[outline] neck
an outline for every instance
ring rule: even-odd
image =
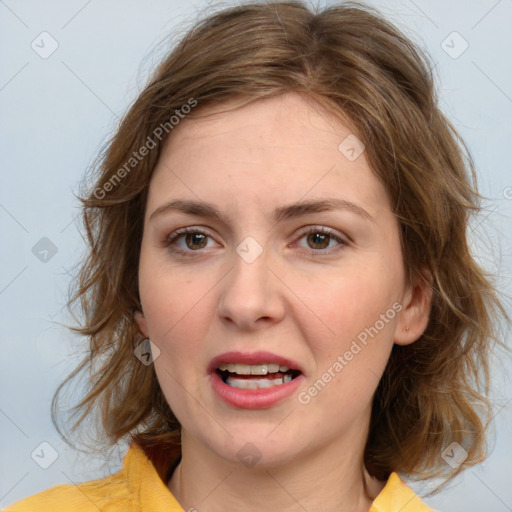
[[[384,483],[369,476],[365,470],[361,456],[364,446],[365,437],[361,436],[357,443],[351,435],[323,447],[302,454],[291,462],[269,466],[248,468],[241,464],[228,461],[220,457],[184,431],[182,435],[182,460],[174,472],[168,484],[169,489],[185,510],[199,510],[203,512],[223,512],[227,510],[243,510],[247,512],[266,510],[279,510],[285,512],[303,512],[307,510],[321,510],[327,512],[367,512],[378,493],[382,490]]]

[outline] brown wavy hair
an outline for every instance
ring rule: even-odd
[[[401,242],[407,276],[414,283],[430,274],[433,296],[429,323],[421,338],[408,346],[395,345],[374,397],[370,428],[364,455],[365,466],[372,475],[385,480],[393,470],[418,479],[443,476],[448,479],[485,458],[487,451],[484,433],[493,415],[488,395],[490,359],[495,346],[502,345],[498,333],[498,318],[507,316],[490,277],[478,266],[468,246],[467,231],[469,219],[481,209],[481,197],[477,191],[474,163],[462,139],[438,107],[430,60],[416,45],[375,10],[360,3],[341,4],[317,12],[302,2],[248,3],[216,12],[197,22],[157,68],[149,82],[124,117],[115,135],[102,151],[92,175],[94,183],[82,197],[83,217],[89,248],[70,302],[82,312],[80,327],[74,328],[88,338],[88,355],[58,389],[52,404],[52,417],[60,433],[58,406],[62,388],[77,376],[87,374],[87,394],[68,412],[73,434],[91,414],[98,418],[102,439],[111,445],[125,438],[146,445],[179,450],[180,427],[162,394],[153,366],[141,364],[133,352],[142,339],[132,316],[140,307],[137,275],[146,199],[151,177],[165,140],[173,134],[169,117],[196,101],[198,106],[189,116],[199,115],[201,108],[238,97],[241,105],[293,91],[307,96],[351,123],[351,128],[366,145],[366,158],[386,189],[401,229]],[[455,441],[468,452],[468,459],[454,471],[441,458],[442,450]],[[166,136],[142,156],[141,150],[163,125]]]

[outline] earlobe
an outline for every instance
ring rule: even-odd
[[[135,310],[133,317],[136,324],[140,332],[144,337],[144,338],[148,338],[148,333],[147,329],[146,320],[142,312],[137,310],[136,312]]]
[[[403,308],[395,329],[394,340],[397,345],[408,345],[419,339],[426,329],[428,325],[430,315],[432,299],[432,281],[429,275],[429,278],[422,279],[408,290],[405,296],[402,304]]]

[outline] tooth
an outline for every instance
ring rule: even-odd
[[[235,377],[228,377],[225,383],[232,387],[240,389],[259,389],[268,388],[283,384],[283,378],[273,379],[239,379]]]
[[[222,371],[226,371],[228,369],[228,365],[226,364],[223,364],[219,365],[218,369]]]
[[[251,369],[250,365],[246,364],[237,364],[236,363],[234,372],[240,375],[250,375],[251,373]]]
[[[236,368],[236,364],[230,363],[228,364],[227,365],[227,370],[232,373],[234,373]]]
[[[267,365],[268,371],[268,373],[275,373],[279,372],[279,365],[277,364],[269,364]]]
[[[269,388],[273,386],[272,381],[268,379],[259,379],[256,381],[258,385],[259,390],[260,389],[265,388]]]
[[[250,374],[253,375],[266,375],[268,371],[268,368],[266,364],[261,364],[259,365],[251,365],[250,368]]]
[[[286,383],[291,381],[292,379],[291,375],[287,374],[285,376],[284,374],[283,382]]]
[[[286,372],[290,369],[286,366],[282,365],[279,368],[280,372]]]

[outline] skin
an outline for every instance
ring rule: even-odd
[[[372,399],[394,343],[407,344],[416,341],[427,326],[431,297],[430,286],[407,283],[400,248],[399,227],[383,185],[372,172],[363,152],[354,162],[347,159],[337,147],[352,132],[347,125],[311,100],[294,92],[226,112],[203,110],[211,116],[183,120],[168,139],[150,183],[141,251],[139,278],[142,309],[135,317],[140,331],[162,350],[154,364],[157,377],[167,400],[182,426],[183,457],[167,486],[185,510],[193,507],[202,512],[281,510],[366,511],[385,483],[371,478],[364,470],[362,457],[368,430]],[[248,351],[265,350],[296,360],[304,370],[305,380],[296,393],[278,404],[263,410],[242,410],[226,404],[213,392],[206,368],[213,357],[231,350]],[[374,324],[397,302],[402,308],[354,358],[307,404],[299,403],[297,394],[306,390],[348,350],[358,334]],[[275,222],[271,212],[286,204],[328,198],[342,199],[356,204],[371,214],[371,221],[347,209],[333,209]],[[174,199],[211,202],[226,221],[168,210],[150,217],[159,207]],[[264,250],[251,264],[238,255],[235,248],[250,235]],[[236,454],[248,441],[256,446],[262,457],[254,467],[245,467]],[[328,227],[346,243],[327,237],[322,244],[301,232],[306,227]],[[167,245],[170,234],[183,227],[203,228],[210,238],[182,237]],[[173,248],[188,251],[188,256],[176,253]]]

